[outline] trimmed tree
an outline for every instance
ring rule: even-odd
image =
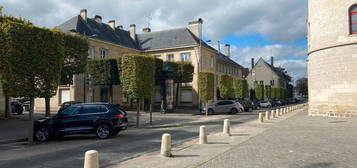
[[[232,93],[234,92],[233,87],[233,77],[229,75],[225,74],[220,76],[220,80],[219,85],[220,95],[223,99],[227,99],[231,97],[232,97]]]
[[[256,98],[259,100],[263,100],[264,98],[264,85],[260,84],[257,84],[256,87],[255,91],[256,89]]]
[[[271,99],[277,99],[278,97],[278,88],[271,88]]]
[[[129,54],[125,55],[121,56],[120,66],[121,72],[121,83],[123,91],[129,98],[133,99],[137,99],[138,104],[137,111],[137,119],[136,126],[138,127],[140,126],[139,122],[140,108],[140,100],[147,99],[151,98],[154,92],[155,78],[155,61],[154,57],[145,55]]]
[[[185,83],[192,82],[193,78],[194,68],[191,62],[177,61],[179,62],[166,61],[165,63],[164,61],[164,66],[168,66],[169,67],[173,70],[173,74],[175,77],[176,89],[175,96],[176,104],[178,104],[178,96],[180,89],[181,83]]]
[[[87,62],[88,50],[88,41],[80,36],[62,33],[64,41],[64,54],[65,52],[64,59],[63,68],[61,72],[61,76],[60,83],[62,85],[69,85],[73,84],[73,75],[77,74],[84,73],[86,69],[85,67]],[[47,96],[52,96],[50,97],[45,97],[45,114],[46,116],[50,116],[50,99],[53,95],[49,95]]]
[[[109,93],[110,100],[111,104],[113,101],[112,86],[114,85],[118,85],[119,83],[119,77],[118,64],[116,59],[112,59],[108,58],[110,59],[93,59],[88,61],[87,66],[87,73],[91,76],[91,80],[93,85],[102,86],[108,86],[109,90]]]
[[[200,99],[206,103],[206,107],[205,111],[207,117],[208,115],[208,102],[214,98],[214,74],[210,72],[199,72],[198,77],[199,95]]]
[[[265,98],[267,99],[271,99],[271,85],[266,85],[265,88]]]
[[[56,93],[60,78],[60,74],[63,64],[64,55],[63,36],[59,33],[48,29],[40,28],[27,24],[11,22],[2,22],[0,25],[0,67],[1,80],[5,94],[8,96],[29,98],[30,100],[29,126],[28,127],[29,131],[28,138],[30,144],[33,144],[33,124],[34,102],[35,98],[52,96]]]
[[[248,84],[246,79],[242,78],[235,78],[233,81],[233,87],[235,95],[236,98],[239,99],[243,99],[247,97],[248,95]]]

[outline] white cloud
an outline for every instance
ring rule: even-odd
[[[231,46],[232,50],[232,59],[247,68],[251,68],[251,58],[255,58],[255,62],[262,58],[270,64],[270,57],[274,55],[274,65],[277,67],[281,66],[287,70],[288,74],[292,76],[294,80],[298,79],[302,77],[306,77],[307,73],[306,66],[307,68],[306,61],[307,54],[306,51],[306,46],[285,45],[278,44],[274,45],[270,45],[259,47],[247,47],[239,48],[235,46]]]
[[[204,32],[207,37],[213,40],[217,40],[234,34],[241,36],[258,33],[275,42],[289,42],[304,39],[306,32],[305,22],[307,10],[306,8],[307,4],[307,0],[272,0],[268,1],[264,0],[194,0],[172,0],[168,1],[158,0],[88,0],[84,1],[64,0],[26,0],[2,0],[0,4],[5,6],[4,12],[16,16],[21,16],[31,20],[37,25],[53,27],[62,23],[68,19],[78,14],[80,9],[84,8],[88,9],[90,18],[97,14],[101,15],[105,21],[116,19],[118,23],[127,26],[135,22],[140,29],[148,25],[146,16],[151,15],[152,19],[151,26],[153,30],[158,30],[176,27],[185,27],[189,21],[195,20],[201,17],[204,19]]]

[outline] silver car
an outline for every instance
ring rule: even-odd
[[[239,103],[232,100],[221,100],[216,102],[212,104],[209,104],[208,107],[208,114],[212,115],[213,114],[225,113],[232,114],[233,114],[244,111],[243,110],[242,107]],[[203,108],[201,112],[202,114],[206,114],[205,113],[206,108]]]
[[[272,107],[272,105],[270,101],[261,101],[260,104],[261,107],[268,108]]]

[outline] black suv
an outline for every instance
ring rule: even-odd
[[[56,138],[62,137],[69,134],[86,134],[91,133],[96,134],[98,138],[103,139],[109,138],[110,136],[115,135],[124,130],[127,129],[128,121],[126,116],[126,112],[120,109],[115,105],[107,103],[84,103],[82,104],[78,104],[71,106],[60,112],[53,117],[49,117],[37,120],[34,124],[34,137],[36,140],[41,142],[46,141],[51,138]]]

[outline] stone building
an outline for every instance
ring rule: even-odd
[[[74,17],[55,28],[65,32],[78,34],[87,38],[90,46],[89,53],[89,59],[96,58],[117,58],[124,54],[133,53],[149,54],[167,61],[187,61],[192,63],[195,67],[193,81],[192,83],[184,83],[180,86],[178,100],[179,105],[188,106],[194,106],[198,105],[197,84],[197,75],[199,71],[205,71],[214,72],[218,75],[223,74],[230,74],[235,77],[242,77],[245,69],[234,61],[230,59],[230,48],[228,44],[226,47],[226,55],[222,53],[218,54],[218,51],[201,40],[202,34],[202,26],[203,22],[201,19],[188,23],[188,27],[157,31],[153,31],[149,28],[144,28],[141,33],[137,33],[135,24],[130,25],[129,30],[124,30],[122,25],[116,26],[116,22],[112,20],[107,23],[102,23],[102,17],[97,15],[93,18],[88,18],[86,10],[81,10],[80,14]],[[60,86],[56,95],[51,100],[51,110],[56,111],[62,102],[73,100],[84,102],[104,102],[108,101],[108,88],[99,86],[90,86],[90,80],[87,79],[85,74],[75,75],[74,84],[70,86]],[[128,99],[121,93],[121,86],[113,86],[113,104],[123,104],[128,103]],[[35,107],[38,112],[44,110],[44,99],[36,99]],[[159,102],[161,98],[158,88],[155,94],[155,101]]]
[[[351,117],[357,117],[357,0],[309,0],[308,9],[309,10],[307,23],[308,27],[308,65],[309,115],[316,116]]]
[[[275,58],[271,57],[270,64],[265,61],[261,58],[257,61],[257,63],[254,62],[254,58],[252,58],[252,67],[248,74],[246,78],[248,83],[249,89],[254,89],[256,84],[270,85],[275,88],[281,87],[282,88],[286,88],[288,85],[291,79],[284,71],[284,69],[277,67],[274,66],[274,59]]]

